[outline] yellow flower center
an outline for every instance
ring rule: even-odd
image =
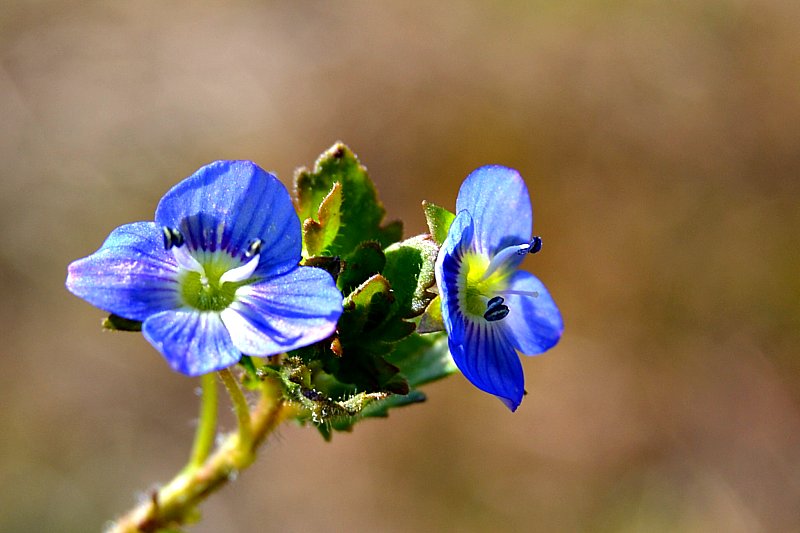
[[[459,294],[459,305],[467,314],[476,319],[482,319],[487,309],[487,304],[489,300],[508,287],[508,279],[514,269],[498,268],[486,276],[490,263],[489,258],[474,252],[467,252],[462,258],[458,284]]]

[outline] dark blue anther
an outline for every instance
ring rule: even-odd
[[[487,309],[483,316],[487,321],[491,322],[501,320],[507,316],[509,312],[509,308],[503,304],[504,298],[500,296],[496,296],[487,301]]]
[[[528,245],[525,245],[518,250],[517,254],[519,255],[534,254],[538,252],[542,249],[542,240],[540,236],[535,236]]]
[[[534,236],[530,244],[530,248],[529,252],[530,254],[534,254],[538,252],[542,249],[542,241],[541,237],[537,236]]]
[[[486,321],[492,322],[501,320],[506,317],[509,313],[509,309],[506,305],[500,304],[490,308],[484,313],[484,317]]]
[[[249,245],[245,253],[245,257],[250,258],[254,256],[259,254],[261,250],[262,242],[260,239],[254,239]]]
[[[164,246],[167,251],[174,247],[180,247],[185,243],[184,238],[182,234],[178,229],[165,226],[162,229]]]
[[[489,309],[497,305],[505,303],[504,302],[504,298],[500,296],[496,296],[492,298],[487,302],[487,309]]]

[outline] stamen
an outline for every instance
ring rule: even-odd
[[[180,268],[199,273],[201,276],[201,280],[206,280],[205,271],[201,263],[192,255],[188,252],[188,247],[183,245],[183,242],[182,245],[173,245],[171,250],[172,254]],[[207,283],[207,280],[202,283]]]
[[[527,296],[535,298],[539,297],[539,291],[524,291],[508,289],[496,291],[502,294],[509,295],[509,294],[516,295]]]
[[[491,308],[497,305],[505,303],[504,302],[504,298],[500,296],[496,296],[492,298],[487,302],[487,308]]]
[[[530,244],[531,248],[529,252],[531,254],[535,254],[541,251],[543,242],[540,236],[534,236]]]
[[[530,244],[521,244],[523,245],[508,246],[495,255],[491,260],[486,270],[479,281],[483,281],[489,278],[496,271],[509,263],[513,263],[515,267],[518,262],[515,258],[517,256],[526,254],[530,248]]]
[[[239,282],[244,281],[250,278],[257,268],[260,260],[260,253],[257,253],[245,264],[227,271],[220,277],[219,282],[221,285],[227,282]],[[247,252],[245,254],[247,257]]]
[[[538,252],[542,249],[542,239],[538,236],[534,236],[531,241],[528,245],[524,245],[517,251],[518,255],[524,255],[529,253],[534,254]]]
[[[501,320],[507,316],[510,311],[506,305],[500,304],[490,308],[484,313],[484,317],[486,321],[492,322]]]
[[[502,320],[504,318],[509,314],[509,307],[503,304],[504,300],[501,296],[495,296],[488,301],[487,305],[487,309],[483,316],[486,320],[490,322]]]
[[[172,228],[165,226],[162,229],[164,245],[165,249],[169,250],[174,247],[181,247],[185,241],[183,236],[181,232],[176,228]]]
[[[256,255],[260,254],[262,243],[261,239],[255,238],[249,245],[244,255],[246,258],[250,258]]]
[[[203,266],[189,253],[188,248],[185,244],[185,240],[181,232],[176,228],[172,228],[164,226],[162,230],[165,249],[171,252],[179,267],[186,270],[197,272],[201,274],[201,279],[205,279],[205,272]]]

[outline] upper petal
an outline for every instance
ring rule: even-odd
[[[516,170],[498,165],[479,167],[466,177],[460,188],[456,205],[456,211],[467,210],[472,216],[474,224],[476,250],[491,257],[501,248],[529,241],[532,230],[532,212],[529,194],[525,182]]]
[[[330,336],[335,331],[338,319],[342,312],[342,296],[330,274],[321,269],[310,267],[298,267],[289,272],[251,285],[242,286],[237,290],[235,303],[222,312],[222,318],[236,347],[248,355],[267,356],[309,345]]]
[[[453,330],[448,332],[448,341],[451,354],[455,363],[467,379],[478,388],[496,396],[513,412],[518,407],[524,394],[524,373],[518,356],[506,333],[506,329],[500,324],[492,324],[485,322],[456,319]]]
[[[131,320],[143,321],[150,315],[180,306],[179,286],[177,280],[177,267],[171,254],[164,250],[161,232],[154,222],[138,222],[117,227],[109,236],[98,251],[87,257],[75,261],[69,265],[66,286],[69,291],[99,308]]]
[[[507,292],[501,292],[510,311],[504,320],[509,336],[517,349],[524,354],[531,355],[539,354],[553,347],[559,340],[563,331],[563,321],[559,310],[548,291],[541,281],[531,273],[523,271],[517,271],[512,277]]]
[[[152,316],[143,322],[142,332],[145,337],[163,355],[174,370],[190,376],[196,376],[225,368],[239,361],[241,354],[233,345],[229,335],[218,313],[212,312],[200,312],[195,310],[183,309],[175,311],[167,311]]]
[[[256,275],[266,276],[282,273],[296,266],[300,258],[301,248],[300,223],[287,190],[277,178],[249,161],[217,161],[203,167],[168,191],[158,205],[155,218],[158,225],[180,228],[192,249],[213,251],[220,248],[240,257],[253,239],[261,239],[263,253]]]

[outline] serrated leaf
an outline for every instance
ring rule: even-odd
[[[130,320],[114,314],[111,314],[101,322],[101,326],[105,329],[115,331],[137,332],[141,331],[142,322],[138,321]]]
[[[423,200],[423,208],[430,233],[437,245],[441,246],[445,239],[455,216],[452,212],[435,204]]]
[[[384,295],[388,299],[391,292],[391,287],[387,279],[379,274],[372,276],[346,296],[343,303],[345,309],[354,309],[367,310],[376,295]]]
[[[333,240],[326,248],[327,254],[346,256],[363,241],[372,240],[379,242],[383,248],[399,239],[402,227],[395,223],[381,227],[386,211],[378,199],[375,187],[368,175],[366,169],[348,147],[341,143],[337,143],[318,158],[312,170],[300,169],[295,173],[296,207],[301,220],[313,218],[318,214],[321,204],[337,182],[341,184],[342,192],[340,225]]]
[[[315,217],[306,218],[303,223],[303,256],[308,257],[320,255],[332,244],[339,231],[341,223],[342,185],[336,181],[329,192],[323,199],[320,204]]]
[[[435,283],[434,267],[439,248],[428,235],[420,235],[392,245],[385,250],[386,264],[382,274],[390,281],[397,303],[397,315],[404,318],[410,318],[420,315],[424,310],[434,295],[428,291]]]
[[[378,401],[367,406],[361,413],[363,418],[372,417],[388,417],[390,409],[401,407],[426,401],[426,397],[424,393],[415,389],[404,395],[395,394],[390,396],[383,400]]]

